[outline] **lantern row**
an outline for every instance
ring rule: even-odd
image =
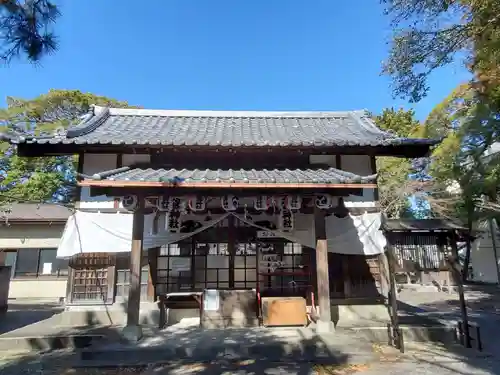
[[[160,211],[174,211],[187,212],[188,210],[194,212],[202,212],[207,210],[207,197],[203,196],[184,197],[160,196],[151,196],[145,198],[147,208],[155,208]],[[282,197],[270,196],[257,196],[252,198],[253,202],[253,208],[258,211],[266,211],[271,208],[282,209],[293,211],[297,211],[301,209],[303,201],[301,195],[287,195]],[[228,212],[236,211],[240,206],[240,197],[233,195],[226,195],[220,198],[220,202],[221,208]],[[323,195],[317,195],[314,200],[315,206],[321,209],[329,209],[333,207],[335,197],[325,194]],[[135,195],[129,195],[120,197],[123,208],[129,211],[135,211],[139,205],[139,198]]]

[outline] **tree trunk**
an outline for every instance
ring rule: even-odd
[[[466,284],[469,274],[469,269],[471,250],[471,241],[472,223],[472,219],[471,215],[467,215],[469,216],[467,222],[467,232],[466,247],[466,251],[463,268],[462,271],[462,282]]]

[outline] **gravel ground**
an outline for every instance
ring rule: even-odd
[[[2,353],[0,360],[0,374],[7,375],[41,374],[48,375],[89,375],[93,374],[110,375],[126,374],[157,375],[227,375],[231,374],[242,375],[257,375],[261,374],[272,375],[346,375],[353,374],[376,375],[463,375],[467,374],[482,375],[500,375],[500,361],[489,355],[460,350],[455,351],[436,346],[415,344],[408,347],[407,354],[401,354],[393,349],[381,346],[374,349],[379,353],[379,358],[372,363],[349,366],[331,366],[308,363],[276,363],[252,360],[242,361],[215,361],[208,363],[171,363],[167,365],[157,365],[144,368],[72,368],[74,354],[63,351],[42,355],[36,355],[25,353]]]

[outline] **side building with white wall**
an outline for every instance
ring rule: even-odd
[[[64,206],[52,204],[38,204],[16,203],[2,206],[0,225],[0,265],[11,266],[11,274],[8,299],[39,300],[62,300],[66,295],[68,272],[68,259],[57,259],[57,251],[66,222],[72,211]]]

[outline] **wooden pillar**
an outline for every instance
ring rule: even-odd
[[[160,253],[160,247],[155,247],[157,248],[152,248],[148,250],[148,262],[149,268],[148,291],[148,300],[155,302],[157,298],[156,288],[157,288],[157,272],[158,257]]]
[[[380,281],[381,293],[387,301],[389,297],[390,285],[390,279],[391,275],[389,271],[389,266],[387,252],[383,252],[385,253],[380,254],[378,259],[379,263],[380,273]]]
[[[127,309],[127,324],[123,331],[125,338],[133,342],[139,341],[142,337],[142,331],[139,320],[140,307],[141,275],[141,268],[144,226],[144,212],[145,202],[144,197],[139,196],[138,208],[133,212],[133,217],[132,241],[130,259],[130,285]]]
[[[334,325],[332,321],[331,314],[330,292],[329,283],[328,254],[325,220],[325,212],[316,207],[315,206],[314,213],[315,234],[316,244],[316,263],[317,285],[318,294],[319,316],[317,323],[317,331],[321,333],[334,332]]]
[[[236,248],[235,245],[235,218],[232,214],[227,217],[228,221],[228,228],[227,226],[228,234],[228,246],[229,260],[228,258],[229,266],[229,288],[234,288],[235,259]]]

